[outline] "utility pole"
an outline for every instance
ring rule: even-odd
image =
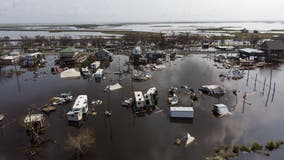
[[[244,113],[244,109],[245,105],[246,101],[245,103],[246,99],[246,95],[247,96],[245,91],[243,98],[243,104],[242,113]]]
[[[267,106],[269,97],[270,95],[271,88],[272,78],[272,70],[271,68],[270,76],[269,89],[266,102],[265,106]]]

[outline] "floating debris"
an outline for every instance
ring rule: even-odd
[[[190,144],[195,140],[195,137],[191,136],[188,132],[187,134],[187,139],[185,144],[185,148],[186,147]]]
[[[104,102],[101,100],[94,100],[90,103],[93,105],[100,105]]]
[[[122,106],[126,107],[130,107],[131,106],[133,102],[133,98],[128,98],[130,99],[127,99],[122,102]]]
[[[113,112],[109,110],[105,110],[104,114],[106,118],[107,117],[111,117],[112,113]]]
[[[52,106],[48,106],[46,107],[45,107],[41,109],[43,112],[48,114],[49,113],[56,110],[56,107]]]
[[[112,91],[117,90],[122,88],[122,86],[118,83],[117,83],[113,85],[108,85],[105,89],[105,91],[109,90]]]
[[[1,121],[5,118],[5,114],[1,113],[0,116],[0,121]]]

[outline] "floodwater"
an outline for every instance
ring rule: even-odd
[[[175,22],[171,23],[143,23],[137,24],[133,23],[129,24],[119,24],[115,25],[101,24],[98,26],[90,27],[90,28],[70,26],[65,26],[63,23],[62,26],[58,27],[58,23],[56,26],[47,26],[39,24],[32,26],[26,25],[28,26],[22,25],[18,26],[19,28],[26,29],[34,29],[53,30],[51,29],[59,30],[61,29],[66,30],[70,30],[73,32],[61,32],[53,33],[46,31],[0,31],[0,37],[8,36],[12,39],[16,39],[22,36],[37,36],[35,35],[60,37],[65,36],[70,36],[74,38],[78,38],[86,36],[101,36],[106,37],[115,36],[117,37],[122,36],[117,34],[107,34],[99,32],[100,30],[123,31],[141,31],[148,32],[165,33],[170,34],[175,33],[186,32],[192,34],[204,35],[213,36],[232,36],[231,32],[232,33],[236,32],[244,28],[251,30],[257,30],[263,33],[283,33],[284,26],[284,22],[181,22]],[[215,30],[206,30],[202,31],[198,29],[214,29],[218,29],[222,28],[227,29],[230,31]],[[83,30],[93,30],[98,32],[89,32]],[[4,27],[5,29],[10,28],[8,27]],[[9,29],[13,30],[13,27]]]
[[[192,55],[172,62],[168,62],[165,70],[153,72],[153,79],[145,82],[133,82],[133,89],[129,76],[123,76],[121,81],[112,73],[118,71],[119,62],[123,65],[129,58],[125,56],[115,56],[107,71],[107,78],[99,83],[92,79],[61,80],[58,75],[53,75],[49,73],[54,56],[47,57],[50,62],[46,68],[41,68],[40,73],[45,71],[49,74],[42,74],[38,79],[33,79],[33,72],[27,72],[17,77],[10,78],[0,77],[0,112],[6,113],[6,119],[2,122],[6,125],[0,136],[0,160],[21,159],[26,159],[25,150],[29,143],[23,127],[23,119],[31,105],[39,106],[48,102],[48,98],[70,90],[75,97],[81,94],[88,94],[89,100],[96,99],[101,99],[104,103],[96,109],[98,113],[95,117],[91,115],[84,121],[82,127],[78,128],[69,125],[64,115],[71,107],[72,103],[58,107],[47,119],[47,128],[43,136],[53,141],[43,145],[39,154],[34,159],[72,159],[72,151],[68,150],[65,144],[68,135],[73,135],[86,128],[94,132],[96,142],[82,158],[103,160],[114,159],[160,160],[185,159],[203,159],[207,156],[213,155],[215,147],[224,144],[248,144],[256,141],[264,144],[269,140],[284,140],[284,131],[283,114],[284,110],[282,97],[284,85],[282,81],[284,77],[283,65],[277,66],[273,71],[272,81],[276,83],[276,90],[273,102],[269,99],[267,107],[265,104],[268,90],[266,86],[264,96],[261,94],[265,75],[269,80],[270,68],[258,69],[250,71],[248,85],[246,77],[240,80],[220,81],[219,73],[223,71],[216,68],[212,60],[201,58],[205,55]],[[222,84],[230,90],[236,89],[240,91],[238,95],[238,102],[236,106],[236,97],[230,92],[219,99],[199,94],[199,101],[194,104],[194,117],[193,122],[180,123],[169,121],[169,107],[167,103],[167,92],[169,87],[187,85],[196,91],[200,86],[207,84]],[[132,111],[121,106],[123,100],[132,96],[132,90],[140,90],[144,92],[155,85],[159,91],[159,100],[158,107],[163,112],[154,112],[141,117],[133,116]],[[213,116],[211,110],[212,104],[219,102],[227,104],[232,111],[232,115],[218,119]],[[252,154],[244,154],[238,159],[280,159],[284,156],[282,148],[272,152],[270,157]],[[175,139],[183,136],[188,132],[196,138],[195,142],[186,148],[182,146],[174,145]],[[120,82],[122,89],[111,92],[109,96],[104,90],[107,84]],[[246,104],[243,113],[242,102],[242,97],[245,91],[248,93],[247,100],[251,105]],[[105,109],[112,109],[112,117],[106,119],[103,114]],[[186,106],[191,102],[184,97],[180,104]],[[258,75],[256,89],[254,93],[254,83],[256,74]],[[127,65],[121,68],[126,69]],[[1,68],[5,70],[10,68]],[[35,108],[34,112],[38,112]]]
[[[7,36],[11,38],[9,39],[20,39],[22,35],[23,36],[34,37],[39,35],[42,36],[49,37],[53,37],[58,38],[67,36],[68,37],[72,37],[73,39],[80,38],[84,38],[89,36],[100,37],[120,37],[120,35],[112,34],[107,34],[100,32],[85,32],[81,31],[75,32],[57,32],[39,31],[0,31],[0,37],[3,37]]]

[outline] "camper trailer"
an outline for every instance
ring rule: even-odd
[[[88,110],[88,99],[87,95],[79,95],[76,100],[71,110],[66,114],[67,116],[68,121],[78,121],[82,120],[84,114],[87,114]]]
[[[145,105],[145,100],[142,92],[140,91],[136,91],[134,92],[135,104],[136,108],[143,108]]]
[[[158,92],[156,87],[153,87],[149,89],[144,95],[145,102],[145,106],[151,107],[156,105],[157,103],[157,92]]]

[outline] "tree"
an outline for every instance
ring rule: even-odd
[[[83,129],[85,130],[81,130],[78,135],[73,136],[69,135],[66,141],[66,145],[67,149],[70,149],[74,151],[75,152],[74,155],[75,155],[77,159],[81,159],[80,158],[84,153],[88,151],[88,149],[92,147],[92,146],[95,142],[95,139],[93,133],[88,129]]]

